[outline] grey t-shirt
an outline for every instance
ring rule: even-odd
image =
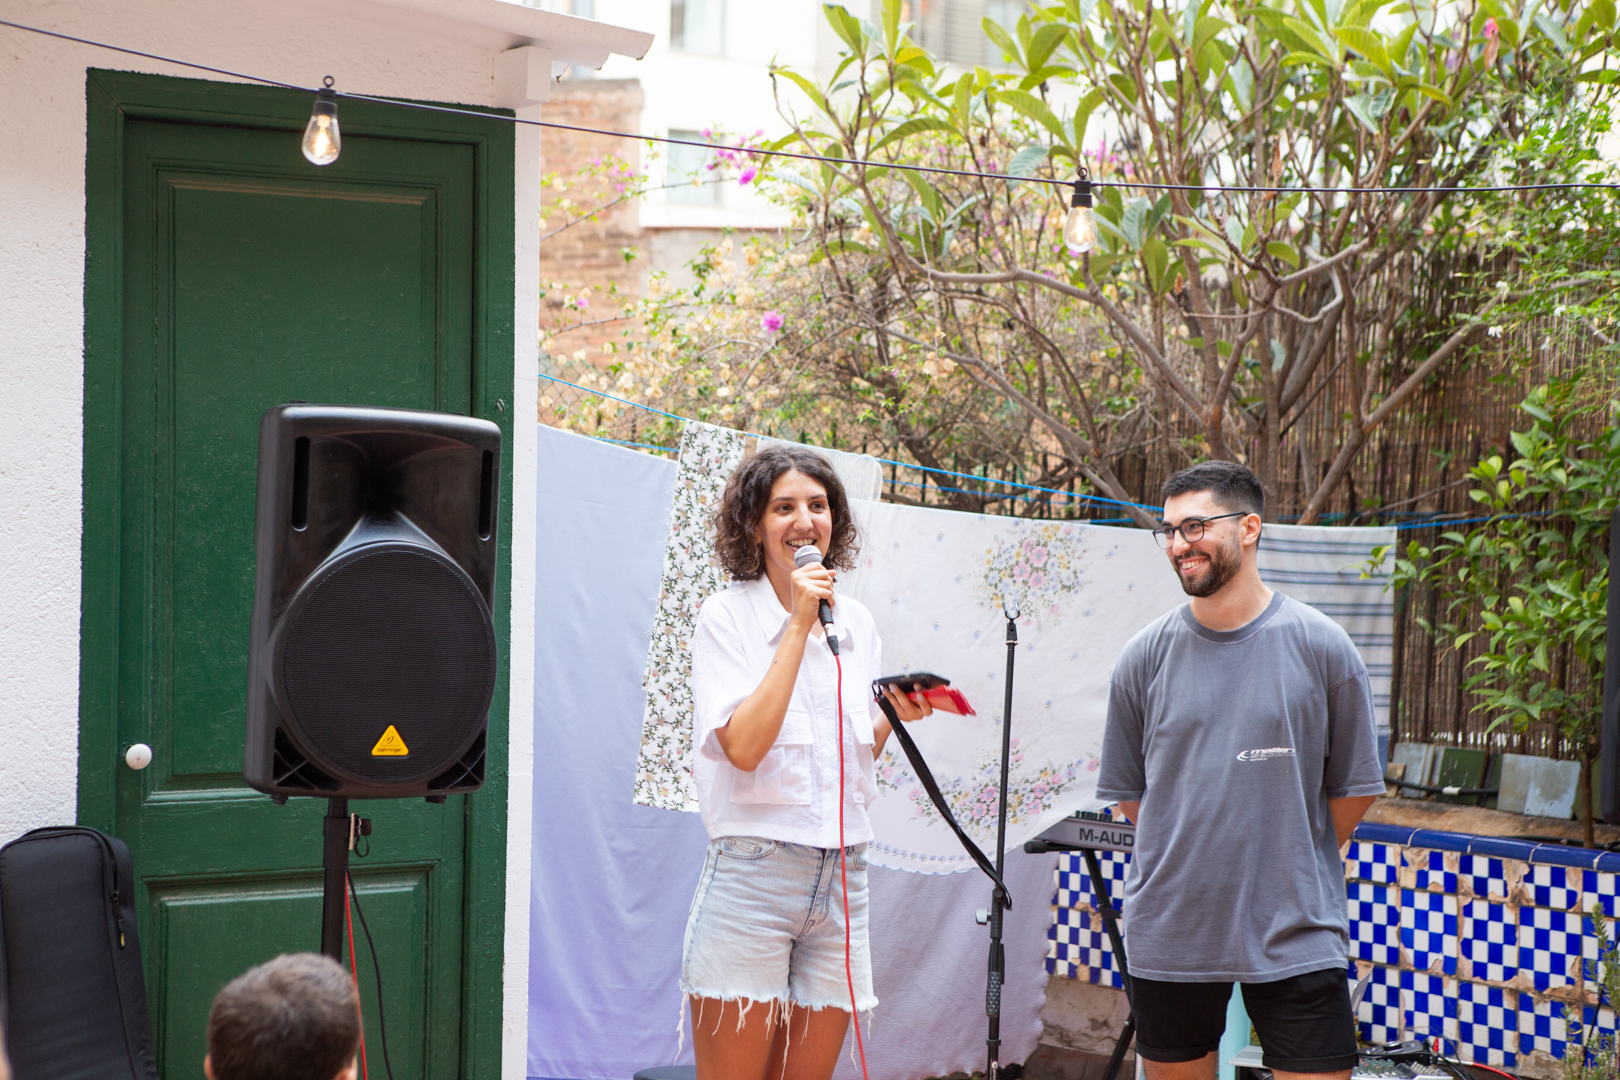
[[[1346,963],[1348,940],[1346,891],[1328,799],[1382,794],[1371,692],[1364,664],[1344,629],[1306,605],[1276,593],[1262,615],[1237,630],[1217,633],[1200,625],[1187,604],[1150,624],[1127,643],[1113,671],[1097,795],[1102,799],[1141,802],[1133,863],[1125,885],[1123,912],[1130,972],[1154,980],[1266,982]]]

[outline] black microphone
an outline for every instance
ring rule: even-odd
[[[839,651],[834,620],[830,604],[823,598],[819,603],[818,613],[819,619],[824,628],[824,635],[832,654],[837,655]],[[799,568],[812,564],[821,564],[823,560],[822,552],[812,544],[798,548],[795,555],[795,565]]]

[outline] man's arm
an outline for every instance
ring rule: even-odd
[[[1137,820],[1140,805],[1140,801],[1130,802],[1121,801],[1117,805],[1120,811],[1128,821],[1134,824]]]
[[[1355,796],[1328,800],[1330,815],[1333,820],[1338,846],[1342,848],[1349,840],[1355,827],[1375,800],[1376,796]]]

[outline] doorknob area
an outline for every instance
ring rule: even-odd
[[[144,743],[136,743],[129,747],[124,756],[125,763],[132,769],[138,771],[147,767],[153,759],[153,752],[150,746]]]

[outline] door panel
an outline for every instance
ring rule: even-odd
[[[162,983],[149,984],[149,996],[164,1024],[154,1028],[155,1041],[164,1047],[169,1065],[163,1076],[200,1075],[200,1063],[206,1052],[206,1030],[194,1021],[197,1006],[206,1012],[212,993],[202,1001],[199,988],[218,987],[264,959],[262,943],[284,936],[284,928],[320,922],[321,882],[319,875],[279,875],[187,884],[170,880],[153,885],[150,892],[150,947],[169,956]],[[424,993],[427,975],[421,950],[397,950],[384,954],[378,941],[380,955],[401,955],[406,966],[397,969],[384,960],[384,1016],[394,1018],[389,1031],[389,1057],[401,1069],[397,1076],[416,1075],[425,1055],[424,1028],[410,1021],[425,1014]],[[407,941],[422,941],[426,934],[428,876],[424,867],[371,876],[361,893],[364,915],[375,936],[383,931]],[[358,919],[354,929],[362,985],[372,981],[366,938]],[[381,1067],[382,1051],[373,1024],[367,1023],[367,1058]],[[174,947],[187,940],[212,941],[216,947],[203,950]],[[220,926],[229,926],[231,934],[221,935]],[[374,1012],[372,996],[365,1003]]]
[[[228,978],[281,952],[319,949],[322,800],[296,799],[277,807],[241,783],[259,417],[271,405],[297,400],[468,412],[474,400],[474,149],[463,143],[349,135],[339,163],[321,171],[303,162],[286,132],[158,120],[131,120],[124,126],[123,345],[117,730],[120,746],[142,740],[155,748],[153,764],[142,772],[118,769],[116,830],[135,850],[158,1066],[167,1080],[199,1075],[208,1005]],[[352,868],[382,967],[392,1063],[398,1079],[460,1072],[466,807],[461,796],[438,805],[402,800],[352,804],[376,823],[370,854]],[[355,924],[368,1056],[380,1063],[380,1031],[365,935]]]

